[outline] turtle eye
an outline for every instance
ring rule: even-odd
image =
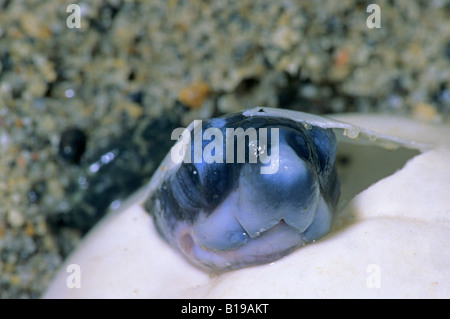
[[[163,183],[163,187],[161,189],[161,196],[162,210],[167,219],[172,221],[172,225],[174,218],[179,221],[188,221],[189,223],[193,223],[197,214],[204,205],[204,199],[201,190],[201,183],[199,173],[193,164],[187,163],[189,164],[182,164],[179,169],[174,175],[170,176],[169,180]]]
[[[187,186],[188,185],[190,184],[190,187],[193,187],[199,191],[201,191],[201,178],[199,172],[196,167],[192,164],[188,164],[182,165],[182,167],[180,170],[180,175],[184,180]]]

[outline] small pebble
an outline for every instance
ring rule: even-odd
[[[85,151],[86,147],[86,142],[87,138],[84,132],[77,128],[71,128],[66,130],[62,133],[59,145],[59,153],[62,158],[68,162],[76,164],[79,163],[82,156]]]
[[[18,211],[14,209],[13,209],[9,211],[8,216],[8,220],[9,224],[13,227],[21,227],[24,223],[24,218],[22,214]]]
[[[28,193],[28,198],[30,203],[38,203],[42,197],[46,190],[47,185],[46,185],[45,181],[39,181],[33,185]]]
[[[414,117],[420,120],[429,121],[430,121],[436,118],[437,114],[436,110],[432,105],[424,103],[419,103],[414,106],[414,107],[413,111]]]
[[[199,83],[195,83],[188,86],[182,89],[179,94],[179,98],[180,102],[193,109],[197,109],[201,107],[204,101],[207,96],[211,91],[210,87],[206,83],[200,82]]]

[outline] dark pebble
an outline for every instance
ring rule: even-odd
[[[47,189],[47,186],[45,181],[41,180],[32,185],[32,186],[28,193],[28,198],[30,203],[38,203]]]
[[[129,100],[142,106],[143,105],[144,97],[144,92],[140,91],[138,91],[133,93],[132,93],[127,96]]]
[[[66,130],[62,133],[59,145],[59,155],[66,161],[74,164],[78,164],[86,148],[86,142],[87,138],[84,132],[77,128],[71,128]]]

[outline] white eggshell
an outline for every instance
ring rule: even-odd
[[[361,192],[345,204],[336,216],[333,228],[327,236],[271,264],[252,267],[226,273],[216,276],[211,276],[191,266],[160,238],[153,226],[151,217],[139,204],[148,189],[136,194],[123,209],[112,212],[90,232],[83,242],[69,258],[56,276],[45,294],[44,298],[312,298],[359,298],[450,298],[450,166],[450,125],[423,123],[408,119],[377,115],[340,115],[336,119],[403,140],[422,151],[408,161],[403,168],[377,182]],[[372,170],[369,165],[361,175]],[[74,263],[77,268],[69,268]],[[358,167],[357,172],[365,169]]]

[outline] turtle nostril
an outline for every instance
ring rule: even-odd
[[[187,233],[183,235],[182,235],[180,239],[180,247],[185,254],[189,255],[194,245],[194,242],[191,235]]]

